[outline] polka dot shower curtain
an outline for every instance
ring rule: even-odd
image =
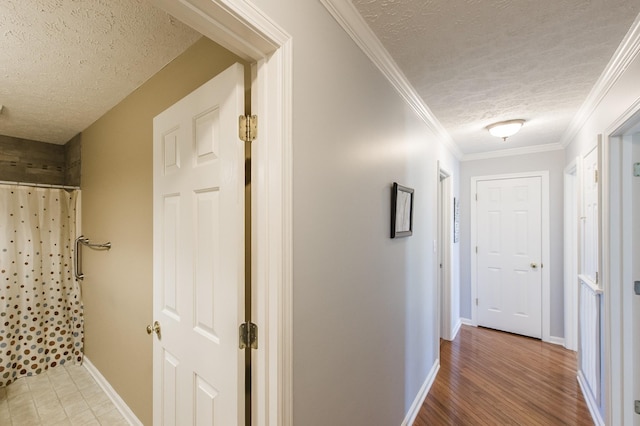
[[[83,350],[83,311],[79,286],[73,274],[73,244],[75,240],[77,191],[69,192],[63,189],[0,185],[0,307],[0,387],[8,385],[19,377],[38,374],[52,367],[69,362],[81,362]]]

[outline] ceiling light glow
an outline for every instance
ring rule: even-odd
[[[512,136],[517,133],[524,124],[525,120],[521,119],[517,119],[515,120],[511,120],[500,122],[495,123],[488,126],[487,125],[487,129],[491,135],[502,138],[505,142],[508,137]]]

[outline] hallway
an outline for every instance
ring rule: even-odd
[[[593,425],[592,420],[581,393],[576,377],[576,354],[561,347],[534,339],[483,328],[463,326],[454,341],[442,341],[441,352],[441,368],[415,422],[415,426],[422,426],[438,424],[477,425],[511,424],[528,425]]]

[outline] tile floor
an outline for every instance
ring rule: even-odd
[[[6,387],[0,389],[0,426],[75,425],[96,425],[125,426],[129,425],[106,394],[102,390],[84,367],[76,365],[54,367],[41,375],[21,378]]]

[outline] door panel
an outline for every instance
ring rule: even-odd
[[[541,180],[538,176],[525,178],[487,180],[477,181],[477,230],[478,256],[477,267],[478,325],[540,338],[542,334],[541,311],[542,280],[540,268],[541,253]]]
[[[238,116],[244,113],[244,69],[237,63],[154,118],[154,319],[160,323],[161,331],[154,339],[154,424],[175,425],[235,425],[244,423],[244,353],[238,349],[238,326],[244,318],[244,144],[238,137]]]

